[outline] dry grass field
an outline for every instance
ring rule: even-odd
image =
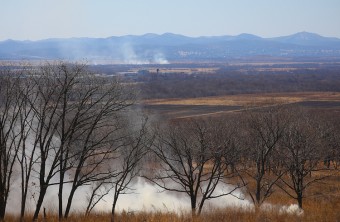
[[[298,104],[312,108],[335,109],[340,109],[340,92],[298,92],[294,93],[277,93],[255,94],[244,94],[209,97],[182,99],[184,98],[162,99],[156,99],[143,101],[145,108],[151,112],[156,113],[173,118],[185,118],[207,116],[212,116],[245,110],[246,109],[251,109],[281,104]]]
[[[243,94],[222,96],[210,97],[197,98],[183,99],[166,99],[146,100],[145,103],[155,105],[166,105],[164,104],[173,105],[214,105],[237,106],[247,106],[254,105],[258,106],[267,105],[275,103],[293,103],[305,101],[340,101],[340,92],[298,92],[294,93],[278,93],[256,94]]]
[[[182,212],[175,213],[170,211],[148,212],[144,211],[136,212],[121,212],[116,215],[115,221],[124,222],[212,222],[220,221],[231,222],[237,221],[248,222],[269,222],[273,221],[282,222],[333,222],[340,221],[340,172],[332,173],[333,175],[321,182],[313,185],[307,192],[307,197],[304,201],[304,211],[302,214],[294,213],[294,210],[283,210],[284,207],[289,207],[296,202],[276,187],[273,194],[265,203],[262,210],[256,212],[252,210],[229,207],[221,209],[207,209],[199,216],[192,218],[190,214]],[[91,222],[110,221],[110,212],[95,212],[88,216],[85,216],[79,213],[74,213],[65,221],[70,222]],[[47,213],[46,219],[40,217],[38,221],[58,222],[57,214]],[[19,220],[18,216],[6,216],[6,222],[15,222]],[[31,215],[27,215],[24,221],[31,221]]]

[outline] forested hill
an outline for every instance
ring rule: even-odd
[[[92,61],[111,60],[118,63],[135,64],[139,64],[156,63],[163,64],[171,62],[190,61],[223,61],[227,59],[268,56],[270,57],[293,58],[310,58],[310,59],[323,57],[332,58],[340,58],[340,39],[320,36],[321,35],[305,32],[301,32],[292,35],[273,38],[264,38],[249,34],[242,34],[234,36],[189,37],[170,33],[166,33],[161,35],[153,34],[147,34],[138,36],[132,35],[103,38],[79,38],[57,39],[48,39],[36,41],[22,41],[8,40],[0,42],[0,60],[37,59],[63,59],[74,60],[85,59]]]

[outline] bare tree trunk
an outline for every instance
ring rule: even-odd
[[[26,158],[26,152],[25,154],[26,148],[24,144],[23,148],[23,152],[22,157],[20,162],[21,168],[22,179],[21,186],[22,191],[21,198],[21,211],[20,215],[21,219],[22,222],[25,215],[26,203],[26,202],[29,184],[29,182],[31,175],[33,165],[34,159],[33,161],[35,149],[34,149],[29,157],[30,159],[27,167],[27,165],[26,166],[27,168],[25,170],[25,164],[26,164],[24,159]]]
[[[261,180],[257,180],[256,183],[256,194],[255,192],[256,201],[255,205],[259,205],[261,201]]]
[[[196,215],[196,198],[193,194],[191,197],[191,209],[192,217],[195,217]]]
[[[115,196],[113,201],[111,215],[111,222],[114,222],[115,220],[115,210],[118,199],[119,198]]]
[[[302,193],[299,193],[297,196],[298,205],[300,209],[303,209],[303,198]]]
[[[69,214],[71,207],[72,202],[74,194],[77,188],[76,186],[73,186],[70,193],[66,207],[65,211],[64,218],[66,218],[70,215]]]
[[[63,206],[62,201],[63,201],[62,197],[63,189],[63,182],[61,182],[60,185],[59,184],[58,200],[58,204],[59,206],[58,211],[58,215],[59,221],[62,221],[63,215]],[[63,177],[61,175],[61,180],[59,181],[63,181],[62,180]]]
[[[6,205],[4,201],[3,195],[4,194],[0,193],[0,221],[4,221],[4,220]]]
[[[21,210],[20,215],[21,221],[24,221],[25,210],[26,206],[26,201],[28,189],[28,179],[27,177],[25,181],[24,172],[23,165],[22,168],[22,179],[21,188],[22,192],[21,199]]]
[[[42,206],[43,201],[46,193],[47,189],[48,186],[46,185],[42,185],[44,186],[41,186],[38,200],[37,202],[35,211],[33,217],[33,221],[36,221],[38,218],[40,210]]]
[[[61,146],[60,160],[59,165],[60,163],[60,170],[59,174],[60,174],[58,197],[58,206],[59,204],[58,215],[59,221],[62,221],[63,219],[63,192],[64,178],[63,161],[63,149]]]

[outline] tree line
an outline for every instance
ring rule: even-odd
[[[277,190],[281,190],[297,202],[299,209],[303,209],[303,201],[309,194],[305,192],[312,185],[323,180],[337,172],[340,158],[340,150],[339,125],[329,121],[302,108],[291,105],[277,105],[264,108],[254,108],[240,113],[225,117],[219,117],[208,119],[195,119],[175,121],[164,127],[157,129],[154,143],[151,147],[152,153],[160,161],[158,166],[148,170],[149,174],[153,170],[152,176],[146,176],[152,181],[165,190],[185,193],[191,199],[191,207],[193,215],[201,214],[205,201],[227,195],[233,195],[240,199],[246,198],[252,201],[256,211]],[[218,187],[222,184],[230,188],[222,192],[218,192]],[[236,195],[234,191],[240,189],[244,192],[244,196]]]
[[[139,81],[141,94],[142,98],[190,98],[212,96],[230,95],[239,94],[272,93],[289,92],[303,92],[310,91],[323,92],[332,91],[339,92],[340,79],[338,74],[338,70],[329,68],[317,68],[313,69],[301,68],[297,68],[290,71],[260,71],[247,67],[237,67],[239,70],[225,70],[221,68],[214,73],[199,73],[195,74],[179,73],[163,73],[161,70],[158,75],[154,73],[148,73],[137,75],[134,81]]]
[[[133,107],[137,96],[130,85],[120,84],[115,78],[92,75],[84,64],[69,64],[61,62],[56,64],[45,64],[39,67],[21,68],[16,69],[6,68],[0,70],[0,220],[4,220],[8,199],[13,193],[12,185],[14,180],[19,181],[20,193],[20,219],[24,220],[27,209],[28,194],[32,184],[36,184],[37,189],[36,203],[32,220],[36,220],[41,212],[49,187],[58,187],[58,215],[60,220],[69,216],[76,192],[82,187],[87,186],[91,187],[85,213],[89,214],[106,195],[112,195],[112,222],[119,197],[130,190],[131,183],[137,176],[142,177],[166,190],[187,195],[190,199],[192,215],[200,214],[207,200],[229,195],[235,195],[235,191],[242,189],[258,208],[278,187],[297,201],[301,209],[306,190],[310,185],[323,179],[330,174],[312,174],[316,171],[325,171],[334,170],[339,162],[339,131],[334,124],[327,124],[301,108],[282,106],[275,106],[262,109],[251,109],[228,118],[183,120],[160,124],[151,124],[147,117],[139,114]],[[219,185],[227,185],[231,189],[221,192],[216,192]],[[71,188],[69,192],[64,191],[66,183]]]
[[[135,115],[129,108],[134,102],[135,96],[133,92],[126,89],[114,79],[97,77],[88,72],[85,65],[60,63],[43,65],[39,67],[15,69],[2,69],[0,77],[1,86],[0,91],[0,207],[0,218],[3,220],[9,195],[13,192],[11,185],[15,175],[19,177],[21,192],[21,211],[20,216],[23,221],[27,207],[28,192],[32,184],[36,184],[38,188],[33,220],[37,219],[41,210],[48,188],[52,186],[58,186],[58,214],[60,219],[67,218],[70,212],[75,193],[80,187],[92,184],[94,192],[90,195],[86,212],[90,212],[98,201],[98,190],[114,190],[113,212],[119,194],[138,172],[137,168],[138,164],[150,145],[150,137],[147,137],[146,118]],[[66,206],[63,207],[65,195],[64,187],[66,183],[72,188],[67,195]],[[136,121],[128,121],[132,116]]]

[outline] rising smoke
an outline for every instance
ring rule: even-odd
[[[148,51],[141,53],[137,54],[132,44],[128,43],[124,43],[121,47],[120,49],[123,59],[122,63],[127,64],[139,65],[148,64],[169,64],[168,60],[165,57],[163,53],[156,51]]]
[[[117,206],[117,212],[137,212],[141,211],[150,212],[173,212],[179,214],[190,212],[190,199],[185,195],[162,190],[155,185],[148,182],[141,178],[138,178],[131,187],[131,191],[126,194],[122,194],[119,198]],[[203,210],[220,209],[227,207],[236,208],[240,208],[244,210],[254,210],[253,204],[250,201],[242,199],[243,195],[241,191],[236,191],[233,196],[230,195],[207,201],[206,206]],[[298,205],[294,204],[288,205],[281,205],[263,204],[261,209],[266,211],[271,210],[277,211],[281,214],[292,214],[300,216],[303,215],[303,210],[299,209]],[[90,192],[90,187],[87,186],[79,188],[76,192],[76,196],[72,205],[72,211],[75,212],[79,211],[83,212],[86,207],[87,197]],[[58,208],[57,204],[58,186],[49,186],[43,205],[48,212],[57,212]],[[8,213],[19,214],[20,199],[19,184],[15,182],[13,185],[13,189],[8,204]],[[98,212],[111,212],[112,196],[108,194],[104,199],[97,204],[94,210]],[[36,203],[35,194],[37,191],[33,181],[30,189],[28,203],[28,211],[33,211]],[[219,185],[215,192],[220,193],[230,190],[230,187],[223,185]],[[66,196],[70,191],[70,185],[65,184],[64,200],[66,200]]]
[[[139,178],[131,185],[131,189],[127,194],[123,194],[119,197],[117,207],[118,212],[124,211],[131,212],[145,211],[146,212],[174,212],[179,214],[190,212],[190,200],[187,195],[165,191],[153,184],[141,178]],[[245,209],[252,209],[252,204],[247,200],[243,200],[233,196],[226,196],[208,201],[206,209],[210,210],[214,208],[235,207]],[[80,188],[76,192],[75,198],[72,204],[72,211],[75,212],[79,211],[83,212],[86,208],[87,198],[90,192],[90,186]],[[48,212],[57,212],[58,208],[57,202],[58,192],[58,186],[49,186],[43,205]],[[19,183],[14,183],[13,186],[8,205],[8,213],[19,214],[20,210],[20,192]],[[97,204],[94,210],[101,212],[110,212],[112,205],[112,195],[107,195],[104,199]],[[33,211],[36,203],[37,188],[34,181],[32,181],[28,201],[28,211]],[[67,196],[70,191],[71,186],[69,184],[65,184],[64,200],[66,205]],[[230,190],[230,187],[220,185],[215,192],[225,192],[226,190]],[[242,197],[242,192],[236,192],[235,196]],[[57,180],[57,174],[54,179]]]

